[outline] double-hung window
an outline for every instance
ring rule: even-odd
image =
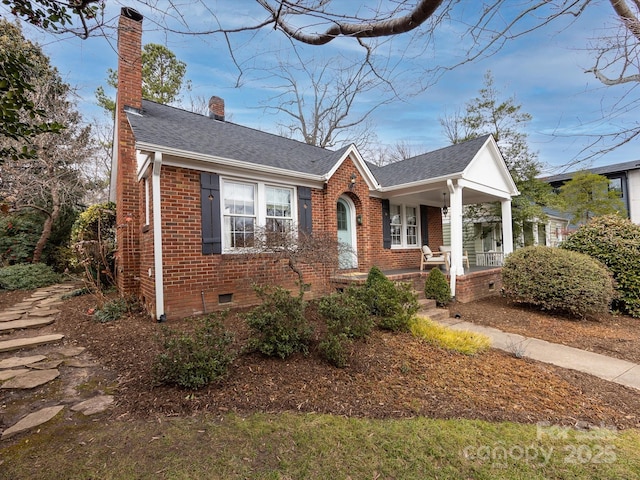
[[[392,247],[400,248],[415,247],[419,246],[418,233],[418,209],[414,206],[398,205],[390,204],[391,228],[391,243]]]
[[[267,232],[287,233],[293,228],[294,210],[294,188],[269,185],[262,183],[251,183],[229,180],[224,180],[222,184],[223,212],[223,248],[228,251],[236,249],[249,248],[255,246],[255,235],[262,229]]]

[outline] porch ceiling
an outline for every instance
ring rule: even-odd
[[[450,196],[446,181],[443,181],[426,186],[414,187],[410,189],[396,191],[393,195],[389,194],[388,198],[393,201],[399,203],[412,204],[416,205],[421,204],[437,207],[442,207],[444,200],[443,194],[446,193],[446,204],[450,207]],[[467,205],[488,202],[501,201],[501,197],[495,196],[481,191],[475,190],[471,187],[466,187],[462,190],[463,194],[462,197],[463,205]]]

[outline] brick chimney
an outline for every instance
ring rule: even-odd
[[[137,179],[137,166],[134,136],[127,119],[126,110],[134,109],[142,111],[142,71],[141,64],[142,42],[142,15],[135,10],[124,6],[121,10],[118,28],[118,87],[116,99],[115,133],[116,149],[116,213],[117,229],[116,238],[117,242],[116,263],[117,285],[121,295],[137,295],[139,290],[140,246],[140,188]]]
[[[224,121],[225,117],[225,109],[224,100],[221,98],[216,96],[212,96],[209,101],[209,117],[217,120]]]

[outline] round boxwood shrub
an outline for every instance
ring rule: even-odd
[[[601,263],[587,255],[557,248],[537,246],[517,250],[508,256],[502,270],[504,294],[514,301],[538,307],[543,310],[566,313],[581,318],[595,314],[607,312],[614,295],[613,282],[610,272]]]
[[[435,300],[438,306],[443,306],[447,304],[451,301],[451,290],[446,278],[439,268],[432,268],[425,281],[424,290],[425,296],[426,298]]]
[[[592,219],[588,224],[582,226],[567,239],[561,246],[565,249],[586,254],[598,260],[607,266],[614,276],[617,296],[613,303],[614,309],[635,317],[640,317],[640,226],[633,224],[630,220],[614,215],[607,215]]]

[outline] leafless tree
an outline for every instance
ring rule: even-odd
[[[395,93],[391,88],[384,92],[388,82],[375,75],[364,63],[347,64],[345,60],[333,58],[318,61],[302,59],[298,53],[294,64],[281,60],[278,67],[272,75],[276,82],[274,90],[280,92],[267,100],[265,110],[284,115],[285,120],[278,123],[282,134],[288,137],[299,138],[306,143],[324,148],[329,148],[339,144],[353,143],[360,148],[372,142],[374,130],[370,117],[376,109],[395,98]],[[365,101],[366,96],[375,100]]]
[[[34,138],[32,146],[37,154],[34,159],[16,159],[5,162],[2,168],[2,175],[0,187],[0,197],[15,211],[33,210],[41,213],[45,220],[32,256],[33,263],[39,262],[45,246],[51,235],[53,227],[60,216],[64,207],[78,205],[85,190],[85,182],[80,169],[87,159],[93,156],[94,150],[89,127],[82,125],[81,118],[68,98],[71,94],[70,87],[60,81],[56,71],[44,72],[36,81],[31,97],[36,106],[47,111],[48,116],[66,127],[60,134],[45,133]]]

